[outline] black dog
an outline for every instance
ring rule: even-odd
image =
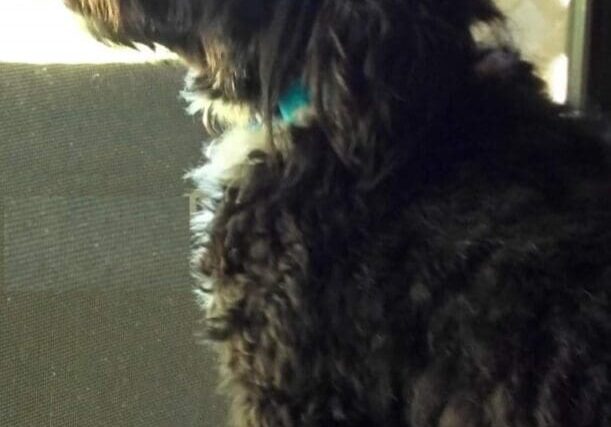
[[[610,151],[592,125],[550,102],[531,66],[508,46],[484,44],[473,37],[474,26],[503,31],[503,17],[488,0],[66,0],[100,38],[122,44],[159,43],[178,53],[192,69],[188,93],[192,111],[203,110],[207,130],[219,136],[207,148],[207,162],[189,175],[205,195],[200,213],[193,219],[196,246],[194,260],[207,329],[222,354],[225,380],[232,396],[232,418],[236,426],[415,427],[611,426],[611,172]]]

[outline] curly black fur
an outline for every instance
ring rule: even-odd
[[[484,46],[472,37],[473,25],[503,29],[503,17],[488,0],[69,0],[68,6],[85,16],[98,37],[123,44],[160,43],[179,53],[195,72],[191,89],[214,101],[242,108],[262,120],[268,133],[262,149],[252,149],[232,177],[207,190],[202,216],[214,214],[212,221],[195,221],[195,266],[203,291],[212,297],[206,311],[206,328],[223,355],[223,375],[231,393],[233,422],[238,426],[388,426],[426,427],[611,426],[611,171],[610,150],[593,124],[550,102],[532,68],[510,46]],[[296,79],[303,81],[312,96],[309,117],[296,125],[277,124],[274,116],[281,93]]]

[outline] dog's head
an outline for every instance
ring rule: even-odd
[[[445,108],[453,88],[459,86],[466,73],[473,68],[476,49],[471,30],[474,25],[503,19],[491,0],[133,0],[65,0],[70,8],[86,18],[90,28],[99,38],[120,44],[160,44],[179,54],[194,72],[193,86],[209,99],[220,99],[224,104],[246,106],[249,111],[271,121],[285,92],[297,82],[305,88],[315,117],[327,133],[338,156],[346,163],[362,161],[368,155],[365,140],[376,139],[372,132],[397,132],[398,128],[417,127]],[[337,141],[337,134],[345,141]]]

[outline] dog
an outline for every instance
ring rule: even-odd
[[[490,0],[65,0],[69,8],[82,15],[97,38],[121,45],[162,45],[177,53],[190,69],[185,96],[192,114],[200,114],[212,141],[205,144],[203,163],[188,174],[203,197],[193,220],[193,267],[207,335],[220,354],[223,383],[231,399],[230,420],[239,427],[442,427],[611,426],[611,161],[609,144],[596,122],[551,102],[533,68],[505,38],[505,18]],[[476,28],[493,36],[476,38]]]

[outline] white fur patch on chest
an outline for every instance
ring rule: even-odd
[[[192,272],[199,286],[195,291],[198,304],[207,310],[214,306],[214,279],[199,272],[198,263],[206,253],[206,247],[210,240],[210,234],[217,207],[222,200],[227,187],[240,187],[242,181],[247,175],[247,169],[255,163],[263,161],[259,155],[252,159],[250,154],[254,152],[287,155],[292,146],[290,132],[291,126],[307,126],[312,116],[309,108],[304,108],[298,111],[294,122],[275,121],[272,125],[273,138],[270,138],[269,130],[261,124],[261,120],[248,108],[237,105],[227,104],[217,99],[213,100],[205,94],[188,92],[181,94],[189,103],[187,110],[190,114],[203,113],[204,125],[210,125],[205,120],[214,120],[218,123],[222,123],[226,129],[220,136],[210,142],[204,142],[203,149],[204,163],[185,174],[185,178],[192,181],[200,198],[199,208],[191,217],[191,230],[195,249],[192,255]]]
[[[206,194],[214,193],[221,187],[234,183],[240,177],[240,169],[248,163],[249,154],[254,151],[269,152],[268,135],[263,127],[237,127],[229,130],[209,143],[204,143],[203,153],[206,160],[204,164],[187,173],[185,177],[191,180],[195,184],[196,188]]]
[[[198,285],[195,291],[198,304],[203,308],[207,310],[211,308],[214,300],[213,295],[214,283],[212,278],[205,276],[198,271],[198,262],[205,254],[207,242],[209,243],[212,224],[218,204],[222,200],[225,188],[232,186],[240,186],[239,182],[244,173],[244,168],[249,166],[249,154],[254,151],[269,152],[268,134],[263,127],[236,127],[227,131],[218,138],[208,143],[204,143],[204,153],[205,162],[187,173],[184,178],[191,180],[195,186],[200,198],[199,209],[192,214],[190,224],[195,250],[192,261],[192,270]]]

